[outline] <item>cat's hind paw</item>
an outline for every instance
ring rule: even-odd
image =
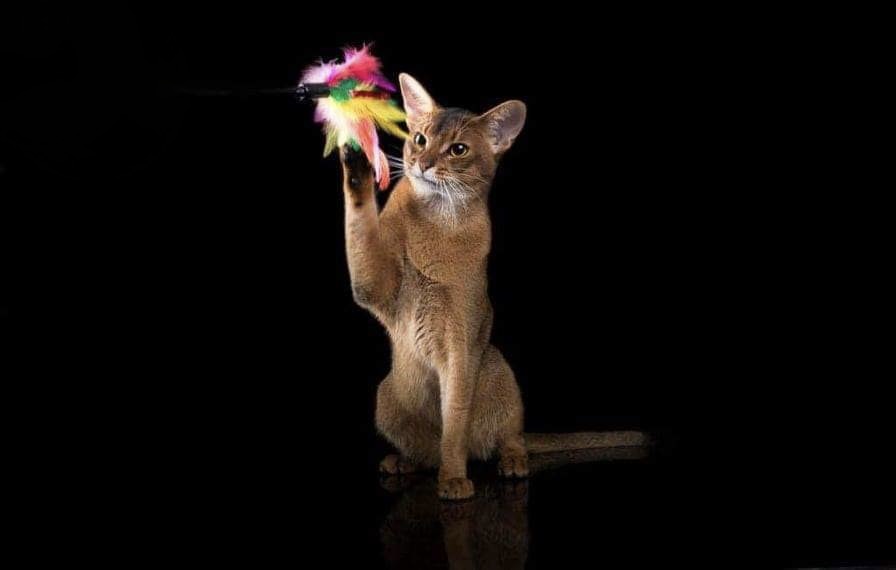
[[[498,472],[501,477],[510,478],[523,478],[528,477],[529,473],[528,462],[528,457],[524,454],[509,454],[501,456],[498,465]]]

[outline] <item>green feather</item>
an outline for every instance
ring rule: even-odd
[[[341,81],[334,87],[330,88],[330,96],[336,101],[342,102],[347,101],[351,98],[351,91],[358,85],[358,81],[352,78],[348,78]]]

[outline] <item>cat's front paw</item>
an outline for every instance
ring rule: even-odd
[[[464,478],[451,478],[438,481],[438,494],[439,498],[449,500],[460,500],[469,498],[474,495],[474,488],[473,483],[470,479]]]
[[[373,170],[371,165],[363,151],[354,149],[351,145],[344,145],[340,151],[340,158],[343,166],[344,174],[344,179],[348,189],[354,193],[368,187],[373,188]]]
[[[340,154],[340,158],[347,171],[359,174],[363,174],[372,172],[372,167],[365,154],[362,149],[355,149],[352,145],[348,144],[341,147]]]

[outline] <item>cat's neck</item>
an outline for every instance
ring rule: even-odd
[[[453,204],[445,198],[433,197],[423,197],[416,193],[410,181],[403,177],[396,185],[391,199],[397,199],[409,222],[433,232],[446,235],[452,235],[460,232],[490,230],[487,192],[469,196],[462,202],[456,200]]]

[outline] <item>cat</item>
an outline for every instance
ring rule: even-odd
[[[410,135],[403,148],[403,178],[396,184],[381,212],[375,198],[373,169],[364,155],[347,145],[340,150],[345,202],[345,238],[352,293],[356,303],[370,311],[388,331],[392,348],[392,369],[378,387],[375,418],[378,431],[400,451],[383,459],[379,469],[387,474],[406,473],[425,468],[438,468],[437,494],[442,499],[465,499],[474,495],[474,485],[467,475],[468,458],[488,459],[497,451],[499,475],[514,479],[528,476],[528,453],[645,444],[645,434],[630,432],[559,434],[523,434],[523,402],[513,372],[499,350],[490,343],[493,313],[487,290],[487,261],[492,237],[487,199],[499,161],[522,131],[527,112],[524,102],[509,100],[480,115],[457,108],[441,108],[413,76],[401,73],[400,86]]]

